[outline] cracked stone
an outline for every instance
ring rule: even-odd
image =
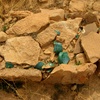
[[[48,83],[53,84],[57,83],[66,84],[74,84],[74,83],[78,84],[82,84],[86,83],[90,76],[93,75],[94,71],[95,73],[96,68],[97,68],[95,64],[90,63],[86,63],[78,66],[69,64],[62,64],[55,68],[54,69],[51,73],[47,78],[47,80],[46,78],[43,82],[47,84]]]
[[[0,54],[4,57],[5,61],[6,61],[18,64],[27,64],[34,65],[38,62],[38,58],[40,53],[40,49],[41,51],[39,44],[33,39],[29,36],[23,36],[21,37],[17,37],[11,38],[6,41],[6,44],[0,47]]]

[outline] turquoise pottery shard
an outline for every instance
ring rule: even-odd
[[[60,52],[58,56],[58,60],[59,64],[67,64],[70,60],[70,59],[67,52]]]
[[[45,64],[42,62],[38,62],[34,68],[41,70],[42,70],[42,66]]]
[[[15,66],[10,62],[6,62],[5,64],[6,68],[13,68]]]
[[[57,55],[58,54],[63,51],[63,49],[62,44],[58,42],[54,42],[54,51]]]
[[[60,31],[56,30],[54,31],[57,33],[55,34],[60,35]]]

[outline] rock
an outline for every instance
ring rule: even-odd
[[[54,10],[50,15],[50,17],[49,15],[50,20],[59,21],[64,20],[64,10],[62,9],[57,9],[59,10]]]
[[[71,2],[69,4],[69,10],[72,12],[82,11],[80,12],[86,11],[87,4],[86,1],[80,0],[71,0]]]
[[[82,53],[83,51],[83,49],[81,45],[81,39],[79,38],[76,43],[75,46],[74,50],[74,54]]]
[[[0,55],[0,62],[4,61],[3,60],[3,59]]]
[[[5,67],[5,61],[3,59],[0,63],[0,70],[4,69]]]
[[[100,11],[100,1],[98,0],[93,4],[93,9],[97,11]]]
[[[38,43],[33,39],[29,36],[24,36],[20,37],[15,37],[7,40],[5,45],[1,46],[0,49],[0,54],[4,57],[5,61],[6,61],[18,64],[27,64],[34,65],[38,62],[38,58],[40,53],[40,48]]]
[[[48,0],[39,0],[39,2],[43,3],[44,2],[48,2]]]
[[[41,12],[48,15],[50,20],[57,21],[65,20],[64,19],[64,10],[62,9],[55,9],[51,10],[45,9],[41,9]]]
[[[43,81],[43,83],[55,84],[57,83],[60,84],[58,83],[63,84],[74,84],[74,83],[78,84],[82,84],[86,83],[90,76],[94,73],[96,69],[96,65],[91,63],[85,63],[87,64],[78,65],[80,66],[66,64],[62,64],[55,68],[54,69],[48,77],[48,78]]]
[[[98,20],[96,15],[90,12],[88,12],[84,14],[83,17],[81,24],[83,26],[87,24],[93,23],[94,22],[98,24]]]
[[[38,82],[41,81],[42,77],[42,75],[40,71],[36,69],[27,69],[29,70],[25,69],[15,68],[10,69],[6,68],[7,69],[0,70],[0,79],[5,79],[11,81],[23,81],[27,80],[34,81]]]
[[[7,34],[5,32],[1,31],[0,34],[0,42],[3,42],[7,40]]]
[[[83,54],[85,53],[80,53],[76,55],[76,61],[77,63],[80,62],[80,64],[83,64],[87,62],[86,59],[85,55]]]
[[[61,42],[65,42],[63,43],[67,46],[70,42],[75,36],[76,33],[70,29],[67,28],[67,26],[66,21],[59,21],[61,22],[57,22],[52,24],[47,28],[45,30],[38,34],[36,39],[40,44],[42,47],[46,45],[48,45],[56,38],[56,40],[60,41]],[[56,31],[59,31],[61,33],[60,36],[58,36],[57,35]],[[56,37],[57,36],[57,39]]]
[[[29,11],[11,11],[10,14],[11,17],[24,18],[34,13],[31,12]]]
[[[74,19],[68,19],[66,22],[68,28],[76,32],[78,32],[79,26],[82,20],[82,18],[76,18]]]
[[[36,14],[33,14],[22,19],[17,22],[10,28],[6,31],[7,34],[11,34],[22,35],[26,35],[32,33],[37,33],[40,29],[44,27],[48,24],[49,24],[49,18],[46,14],[40,13]]]
[[[96,25],[95,21],[94,23],[88,24],[85,26],[84,25],[85,33],[86,33],[89,34],[87,33],[93,32],[97,32],[98,28]]]
[[[90,32],[90,33],[86,35],[81,38],[81,44],[83,48],[86,55],[90,62],[94,63],[98,61],[100,58],[100,34],[98,34],[94,32]]]

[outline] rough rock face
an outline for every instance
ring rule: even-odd
[[[7,68],[0,71],[0,78],[9,80],[10,81],[21,81],[19,80],[23,81],[28,80],[33,81],[37,81],[35,82],[41,81],[42,77],[41,71],[40,71],[36,69],[27,69],[29,70],[16,68],[8,69]]]
[[[11,11],[10,14],[12,17],[23,18],[24,18],[34,13],[30,12],[31,11]]]
[[[41,12],[48,15],[50,20],[57,21],[59,21],[64,20],[64,10],[62,9],[57,9],[51,10],[45,9],[41,9]]]
[[[46,14],[40,13],[36,14],[32,14],[29,16],[25,18],[20,20],[14,24],[11,28],[7,30],[7,34],[14,34],[19,35],[23,35],[31,33],[36,33],[37,32],[42,28],[48,24],[49,24],[49,18]]]
[[[0,34],[0,42],[3,42],[7,40],[7,34],[6,33],[1,31]]]
[[[67,25],[68,28],[76,32],[77,32],[80,24],[82,20],[82,18],[77,18],[73,19],[69,19],[66,21]]]
[[[29,36],[26,36],[22,37],[15,37],[7,40],[5,45],[0,47],[0,54],[4,57],[5,61],[8,61],[13,63],[22,64],[26,64],[35,65],[38,61],[39,54],[40,52],[40,48],[38,43],[33,39]]]
[[[65,42],[66,44],[67,45],[68,45],[70,41],[74,38],[76,33],[73,31],[69,29],[68,28],[66,22],[67,21],[61,21],[59,22],[55,22],[57,23],[52,24],[46,29],[37,35],[37,40],[40,44],[42,46],[46,45],[53,41],[54,40],[56,36],[57,36],[57,39],[57,40],[61,42]],[[54,31],[59,31],[61,33],[60,36],[59,36],[56,35],[58,34]]]
[[[81,43],[86,55],[88,56],[86,57],[90,60],[89,61],[93,63],[97,62],[100,58],[100,34],[94,33],[95,32],[91,32],[85,36],[84,35],[81,39]]]
[[[100,11],[100,0],[97,0],[93,5],[93,9],[97,11]]]
[[[80,11],[86,11],[87,3],[86,4],[85,0],[84,1],[82,0],[71,0],[70,4],[69,5],[69,9],[71,12]]]
[[[70,84],[71,82],[71,84],[75,83],[78,84],[82,84],[86,82],[89,78],[95,71],[96,69],[96,65],[91,63],[85,63],[87,64],[78,65],[80,66],[66,64],[62,64],[54,69],[51,73],[49,77],[45,80],[44,79],[44,83],[48,83],[53,84],[57,83],[66,84]]]

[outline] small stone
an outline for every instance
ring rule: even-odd
[[[81,44],[85,53],[88,60],[93,63],[97,62],[100,58],[100,34],[98,34],[94,32],[90,32],[90,33],[86,35],[81,38]]]
[[[84,54],[85,53],[80,53],[76,55],[76,63],[81,62],[79,63],[83,64],[87,62],[86,59],[86,58]]]
[[[6,33],[1,31],[0,34],[0,42],[3,42],[7,40],[7,34]]]
[[[75,91],[77,89],[77,85],[76,84],[72,86],[71,89],[73,91]]]

